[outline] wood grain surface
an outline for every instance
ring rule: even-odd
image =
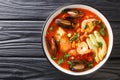
[[[0,80],[120,80],[120,0],[0,0]],[[69,5],[72,4],[85,4],[91,6],[95,8],[105,15],[110,23],[113,31],[114,39],[114,45],[109,60],[97,71],[91,74],[84,76],[73,76],[62,73],[51,65],[44,54],[42,47],[41,39],[42,35],[42,30],[44,26],[45,21],[50,14],[59,7],[62,6]]]

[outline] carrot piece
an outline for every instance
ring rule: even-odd
[[[74,40],[72,43],[72,48],[75,48],[76,46],[76,42]]]
[[[82,30],[79,28],[78,27],[77,32],[80,32]]]

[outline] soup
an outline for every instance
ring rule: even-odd
[[[58,65],[67,70],[69,70],[75,72],[79,72],[84,71],[90,69],[94,67],[103,60],[106,55],[109,43],[109,35],[105,24],[104,23],[97,15],[90,11],[85,9],[77,8],[69,8],[62,10],[60,14],[59,14],[53,19],[49,25],[48,29],[47,29],[45,37],[46,41],[47,48],[51,57]]]

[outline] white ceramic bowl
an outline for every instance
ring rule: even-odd
[[[85,75],[89,74],[99,69],[108,59],[110,55],[112,49],[113,43],[113,35],[111,27],[108,21],[103,15],[104,14],[102,14],[97,10],[96,9],[86,5],[77,4],[75,5],[70,5],[62,7],[54,11],[47,20],[44,26],[42,38],[43,47],[45,54],[50,62],[50,64],[51,62],[53,66],[59,70],[67,74],[74,75],[74,76]],[[64,69],[57,64],[52,60],[48,51],[47,48],[46,44],[45,39],[46,32],[50,23],[53,19],[53,18],[59,14],[59,12],[60,14],[62,10],[66,9],[67,8],[81,8],[86,9],[94,13],[100,17],[105,24],[108,30],[109,36],[109,44],[107,53],[103,60],[101,62],[91,69],[81,72],[73,72],[69,70]]]

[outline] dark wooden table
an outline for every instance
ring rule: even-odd
[[[0,80],[120,80],[120,0],[0,0]],[[61,72],[56,69],[49,63],[44,54],[42,47],[41,38],[42,34],[42,29],[46,19],[49,15],[50,14],[57,8],[64,5],[68,5],[71,4],[85,4],[93,7],[97,9],[106,16],[112,27],[114,36],[114,46],[110,57],[108,61],[99,70],[92,74],[85,76],[73,76],[65,74]]]

